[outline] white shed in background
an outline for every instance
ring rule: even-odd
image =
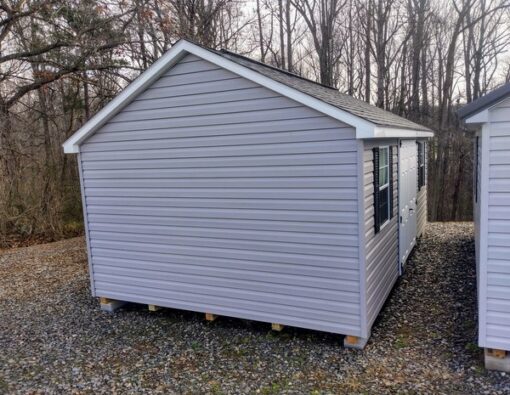
[[[182,40],[64,143],[65,153],[78,153],[93,296],[100,297],[104,308],[112,308],[124,301],[207,313],[208,318],[223,315],[273,323],[275,328],[288,325],[347,335],[345,345],[362,348],[369,337],[372,326],[426,222],[425,140],[432,135],[431,130],[315,82],[226,51],[216,51]]]
[[[474,211],[478,296],[479,324],[479,346],[485,348],[485,362],[487,368],[510,371],[510,83],[499,88],[467,105],[459,111],[459,115],[469,129],[474,130]]]

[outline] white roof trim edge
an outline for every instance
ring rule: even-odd
[[[380,126],[376,126],[373,136],[356,136],[359,138],[430,138],[434,136],[433,132],[414,130],[409,129],[388,127]]]
[[[80,144],[101,127],[116,114],[136,96],[140,93],[183,57],[187,53],[193,54],[210,62],[261,85],[329,116],[356,128],[356,138],[398,137],[430,137],[434,134],[430,132],[402,129],[383,128],[352,114],[324,102],[227,59],[197,45],[185,40],[181,40],[129,85],[116,97],[72,135],[63,145],[64,153],[78,153]]]

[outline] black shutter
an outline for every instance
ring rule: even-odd
[[[418,171],[418,191],[420,190],[423,184],[423,179],[422,181],[423,176],[422,171],[422,165],[421,167],[422,161],[422,157],[423,159],[422,152],[422,144],[419,142],[417,142],[417,149],[418,161],[417,159],[418,167],[417,165]]]
[[[390,146],[389,149],[389,159],[388,157],[389,163],[389,219],[393,218],[394,212],[394,201],[393,197],[394,189],[393,191],[394,186],[393,173],[393,146]]]
[[[374,179],[374,223],[375,233],[378,233],[380,229],[380,223],[379,218],[380,214],[379,203],[379,148],[373,148],[373,165],[374,169],[373,173]]]
[[[422,174],[423,172],[422,179],[422,186],[425,186],[427,183],[427,143],[425,142],[422,143],[423,151],[423,169]]]

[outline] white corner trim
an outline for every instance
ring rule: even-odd
[[[479,247],[480,251],[479,256],[479,277],[478,306],[479,331],[478,342],[480,347],[485,347],[488,345],[487,332],[487,289],[488,285],[487,280],[488,239],[488,219],[489,197],[489,182],[490,128],[490,124],[486,123],[482,125],[481,136],[481,146],[480,192],[479,196],[480,214],[480,230]]]
[[[306,106],[329,116],[355,128],[357,138],[396,137],[417,137],[417,133],[422,134],[418,137],[430,137],[434,134],[427,132],[418,132],[406,129],[399,129],[393,134],[386,128],[381,128],[373,123],[322,101],[263,75],[244,66],[238,64],[186,40],[181,40],[129,85],[115,98],[85,124],[63,144],[64,153],[78,153],[80,144],[89,136],[96,131],[115,115],[136,96],[187,54],[192,54],[252,81]]]

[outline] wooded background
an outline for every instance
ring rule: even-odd
[[[225,48],[335,87],[356,97],[430,127],[437,133],[428,150],[429,220],[471,220],[471,199],[472,143],[459,125],[455,112],[460,104],[475,99],[510,78],[510,59],[507,53],[510,41],[509,0],[110,0],[0,0],[0,246],[14,239],[41,238],[52,240],[79,233],[82,228],[81,204],[75,156],[63,154],[60,144],[182,36],[214,48]]]

